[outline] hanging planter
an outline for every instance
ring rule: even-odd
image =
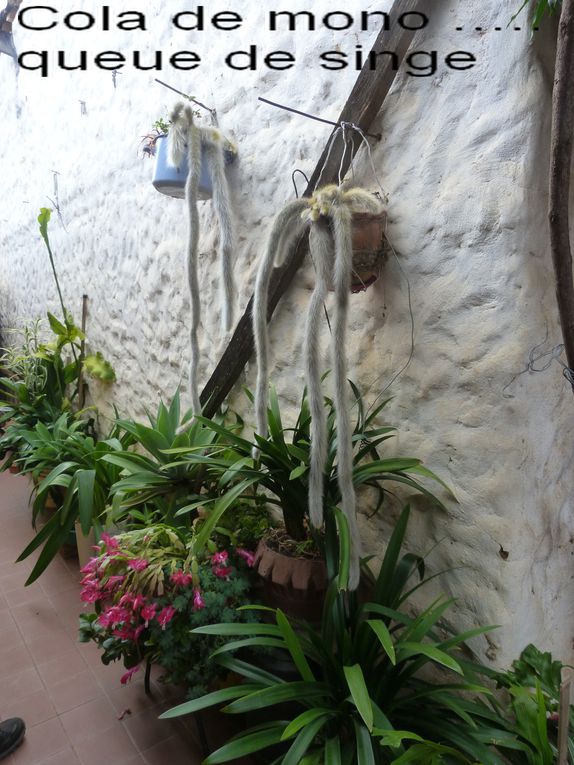
[[[230,331],[233,320],[234,286],[232,260],[236,245],[236,238],[231,197],[225,166],[236,156],[236,149],[220,131],[214,128],[196,125],[193,111],[188,104],[177,103],[172,112],[169,133],[169,164],[179,169],[185,161],[189,169],[185,181],[185,196],[188,212],[187,271],[191,307],[189,385],[192,410],[195,415],[202,413],[198,383],[199,347],[198,334],[201,318],[201,309],[198,264],[198,253],[200,230],[200,220],[197,204],[204,182],[204,173],[209,173],[209,182],[213,192],[213,207],[217,218],[219,230],[219,258],[221,266],[221,314],[223,331]],[[190,427],[194,419],[190,419],[182,428]]]
[[[349,294],[353,284],[364,289],[377,278],[383,246],[384,214],[380,200],[361,188],[346,189],[330,184],[315,191],[311,198],[300,198],[289,203],[277,216],[270,234],[266,253],[258,269],[253,308],[253,325],[258,367],[255,403],[258,435],[267,439],[268,377],[268,292],[273,268],[284,260],[289,245],[309,226],[309,250],[315,268],[316,280],[306,321],[305,362],[311,424],[311,446],[308,501],[311,526],[317,529],[323,525],[324,470],[328,455],[327,426],[322,395],[319,335],[326,294],[331,287],[335,294],[335,306],[331,345],[334,387],[334,404],[337,434],[337,476],[341,499],[340,506],[350,542],[350,564],[348,585],[351,590],[358,588],[360,577],[360,543],[352,469],[353,447],[346,383],[348,375],[345,344],[349,306]],[[259,448],[255,448],[254,457],[259,458]]]
[[[169,139],[167,134],[161,134],[153,142],[155,152],[152,185],[161,193],[176,198],[184,199],[186,183],[189,172],[189,164],[187,154],[185,154],[177,165],[170,164],[169,153]],[[205,150],[202,150],[200,172],[197,191],[197,200],[209,200],[213,195],[213,184]],[[230,148],[226,148],[223,153],[226,166],[232,164],[236,155],[235,151]]]
[[[351,293],[357,293],[364,291],[378,279],[385,259],[388,253],[388,246],[385,239],[386,213],[382,212],[377,214],[369,213],[354,213],[352,219],[352,232],[353,262],[351,276]]]

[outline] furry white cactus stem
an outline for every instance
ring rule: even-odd
[[[222,324],[225,331],[229,331],[232,325],[234,292],[232,266],[232,260],[235,238],[230,195],[225,168],[225,155],[226,141],[216,129],[196,126],[191,106],[178,103],[173,109],[169,134],[169,160],[176,167],[187,156],[189,168],[185,191],[188,210],[187,271],[191,306],[189,387],[193,412],[198,415],[201,411],[198,383],[198,369],[200,357],[198,335],[201,318],[201,306],[198,273],[199,218],[197,206],[198,189],[201,173],[202,151],[205,155],[212,182],[214,208],[219,222],[219,257],[221,265]]]
[[[330,185],[318,190],[311,198],[294,200],[277,216],[270,234],[267,249],[257,275],[253,312],[254,332],[258,366],[256,393],[257,432],[265,438],[267,434],[268,372],[268,338],[267,323],[269,282],[274,265],[282,262],[289,245],[306,224],[310,223],[309,249],[316,271],[316,280],[307,318],[305,334],[305,367],[311,418],[311,452],[308,501],[310,521],[316,528],[323,524],[324,469],[328,448],[325,412],[321,383],[321,369],[319,339],[322,310],[330,284],[335,290],[335,313],[332,335],[331,350],[334,381],[338,451],[337,456],[337,471],[342,510],[347,518],[351,541],[351,564],[348,587],[355,590],[359,583],[361,549],[353,481],[353,449],[348,397],[346,349],[345,345],[352,266],[352,214],[359,211],[377,213],[381,212],[381,203],[377,198],[357,187],[346,191],[338,186]]]

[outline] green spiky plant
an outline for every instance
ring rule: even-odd
[[[33,506],[33,521],[34,525],[45,506],[48,495],[56,499],[57,509],[53,515],[19,556],[18,561],[23,560],[39,548],[41,552],[26,583],[28,585],[35,581],[44,571],[74,528],[76,521],[80,522],[82,531],[86,536],[92,528],[99,534],[103,530],[110,489],[119,478],[120,468],[102,458],[107,455],[124,453],[132,439],[114,427],[107,438],[97,441],[95,437],[84,432],[82,421],[70,421],[68,414],[63,414],[51,428],[40,422],[32,429],[22,434],[26,447],[19,461],[24,472],[30,472],[39,479]]]
[[[226,714],[265,712],[265,722],[247,729],[208,757],[204,765],[231,762],[256,752],[267,751],[267,762],[277,765],[407,765],[455,765],[502,765],[508,761],[502,752],[513,753],[522,765],[538,763],[533,745],[515,722],[500,712],[487,681],[497,674],[471,658],[464,642],[493,629],[486,626],[457,635],[441,622],[453,601],[441,598],[413,617],[407,604],[411,595],[425,583],[424,561],[415,555],[400,555],[410,513],[407,506],[395,527],[369,602],[362,604],[355,594],[338,590],[336,536],[329,541],[329,567],[332,577],[319,630],[290,620],[279,610],[266,609],[273,622],[255,625],[219,624],[196,629],[193,633],[229,638],[229,642],[213,654],[222,665],[243,677],[243,684],[213,692],[163,713],[162,718],[176,717],[221,704]],[[295,679],[260,668],[257,657],[262,648],[273,649],[293,663]]]
[[[104,455],[103,460],[119,468],[121,472],[111,490],[111,503],[107,521],[113,524],[127,521],[131,527],[144,526],[154,523],[189,526],[195,519],[198,513],[182,516],[178,511],[194,502],[200,503],[212,497],[216,499],[215,483],[206,469],[207,453],[214,457],[225,449],[215,426],[224,426],[222,417],[214,420],[214,427],[208,427],[197,420],[186,428],[180,427],[189,421],[189,412],[181,417],[179,389],[168,407],[161,401],[156,415],[148,414],[148,425],[123,418],[117,421],[118,428],[129,435],[137,451]],[[174,453],[181,451],[193,456],[191,460],[174,461]]]
[[[201,458],[208,461],[207,470],[217,479],[218,493],[237,490],[238,481],[242,486],[244,495],[249,497],[249,492],[265,493],[266,501],[280,509],[288,536],[297,542],[308,541],[311,533],[308,522],[308,485],[310,458],[310,416],[306,393],[302,397],[295,427],[284,427],[276,392],[271,389],[268,413],[269,433],[266,439],[255,434],[254,440],[246,439],[222,423],[198,417],[197,421],[205,427],[214,431],[220,438],[219,445],[227,444],[226,451]],[[393,427],[376,425],[375,421],[389,401],[384,401],[368,412],[357,386],[350,382],[353,393],[355,420],[352,438],[354,449],[353,480],[356,488],[368,487],[377,493],[375,512],[380,509],[389,493],[389,483],[403,485],[427,497],[433,503],[442,507],[441,501],[420,482],[418,478],[427,478],[441,485],[448,491],[448,487],[417,458],[405,457],[383,457],[379,448],[397,432]],[[333,401],[325,396],[329,447],[324,479],[324,494],[325,510],[339,516],[335,510],[341,499],[337,479],[336,448],[337,439]],[[181,464],[198,459],[196,455],[185,449],[173,450]],[[198,504],[208,506],[216,499],[203,498],[179,510],[180,515],[195,510]],[[256,459],[252,455],[255,442],[261,455]],[[322,535],[315,534],[315,542],[320,548]],[[214,523],[218,522],[219,511],[211,514]],[[253,400],[252,394],[247,390],[248,397]]]

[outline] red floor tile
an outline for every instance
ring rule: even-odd
[[[167,705],[165,689],[152,681],[153,697],[145,696],[142,675],[127,686],[119,684],[124,668],[118,663],[107,667],[102,664],[99,651],[94,644],[80,644],[77,640],[78,614],[86,609],[79,599],[79,573],[77,561],[56,558],[34,585],[23,587],[39,553],[20,563],[13,562],[34,536],[28,504],[30,485],[23,477],[0,473],[0,522],[3,528],[0,543],[0,719],[21,715],[27,723],[26,737],[21,747],[5,762],[9,765],[165,765],[199,765],[201,758],[191,735],[178,721],[158,721],[157,716]]]

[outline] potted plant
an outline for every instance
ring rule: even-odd
[[[495,699],[489,682],[499,674],[475,660],[464,642],[493,629],[485,627],[458,634],[442,621],[452,601],[441,597],[414,617],[408,606],[408,597],[425,583],[424,560],[400,553],[409,515],[408,507],[401,516],[389,542],[370,602],[361,604],[355,594],[339,591],[336,580],[332,580],[322,613],[321,629],[289,620],[280,609],[274,613],[274,624],[217,624],[196,628],[193,634],[230,639],[212,655],[224,667],[245,678],[243,684],[215,691],[162,713],[161,719],[173,718],[224,704],[222,711],[231,714],[257,713],[258,723],[239,734],[204,760],[205,765],[233,762],[239,757],[261,752],[276,765],[431,765],[477,765],[503,765],[509,761],[521,765],[555,763],[556,749],[549,742],[545,705],[528,686],[540,687],[539,678],[510,676],[507,682],[534,700],[534,715],[516,716]],[[271,645],[292,662],[296,677],[287,680],[272,671],[262,671],[251,659],[265,646]]]
[[[192,535],[189,531],[160,524],[111,536],[104,533],[97,555],[85,566],[81,597],[84,602],[95,606],[95,613],[80,615],[80,638],[82,642],[94,641],[102,650],[102,663],[122,660],[127,671],[120,682],[125,683],[143,666],[146,670],[146,686],[149,691],[149,668],[153,662],[161,667],[163,681],[182,688],[185,698],[194,697],[212,689],[214,683],[229,673],[210,658],[210,653],[224,642],[221,638],[190,637],[190,629],[223,620],[229,623],[253,622],[257,616],[252,612],[236,610],[246,603],[250,582],[248,574],[249,553],[242,548],[229,545],[218,548],[212,544],[210,554],[200,561],[193,554]]]
[[[353,281],[353,218],[357,213],[379,216],[383,213],[381,200],[361,188],[347,188],[333,184],[316,189],[311,197],[292,200],[276,217],[269,236],[266,250],[258,267],[252,313],[257,365],[257,380],[255,402],[257,434],[265,438],[267,434],[267,405],[269,377],[268,292],[274,267],[283,261],[288,250],[308,226],[309,232],[309,252],[315,268],[315,287],[311,297],[305,328],[304,359],[311,417],[311,450],[309,492],[309,517],[312,525],[319,529],[323,522],[323,484],[324,464],[327,457],[327,435],[321,388],[321,364],[319,338],[327,292],[332,286],[335,306],[331,337],[334,386],[334,412],[336,416],[338,480],[341,497],[340,506],[350,529],[350,588],[358,588],[360,576],[360,544],[353,479],[351,429],[348,411],[346,336],[349,308],[349,294]]]
[[[103,530],[110,488],[119,479],[120,467],[101,459],[111,453],[124,453],[131,440],[114,427],[106,439],[97,440],[94,435],[84,432],[84,423],[79,420],[68,422],[64,414],[52,430],[40,423],[25,434],[28,450],[23,461],[23,469],[39,475],[49,471],[38,485],[33,506],[33,519],[34,525],[44,507],[48,494],[57,499],[58,508],[17,559],[21,561],[41,547],[41,552],[25,584],[30,584],[38,578],[74,530],[77,521],[83,535],[88,536],[93,528],[98,537]]]
[[[169,132],[173,123],[171,119],[159,118],[154,124],[152,130],[142,138],[143,146],[142,150],[145,155],[153,158],[154,162],[152,178],[152,185],[161,193],[176,198],[185,199],[185,188],[189,170],[188,156],[184,154],[176,165],[170,160],[169,141]],[[206,200],[213,197],[213,184],[207,154],[202,151],[201,160],[201,168],[197,194],[197,200]],[[232,164],[236,156],[236,150],[230,142],[226,142],[224,149],[224,161],[226,165]],[[194,116],[199,116],[199,112],[195,111]]]
[[[178,515],[179,510],[206,496],[217,497],[216,482],[206,470],[205,455],[209,450],[218,450],[221,439],[215,430],[197,422],[185,427],[192,414],[181,415],[179,389],[168,407],[161,401],[156,415],[148,414],[149,423],[141,423],[126,419],[117,419],[117,427],[130,439],[135,451],[105,454],[102,460],[119,468],[118,479],[110,489],[111,503],[107,518],[108,525],[127,523],[133,528],[161,523],[190,527],[197,516],[197,512],[184,516]],[[193,461],[183,461],[177,458],[180,451],[190,451],[197,458]],[[216,422],[224,422],[221,417]]]
[[[328,581],[325,559],[325,542],[323,533],[310,525],[308,499],[311,455],[310,440],[310,417],[307,394],[303,395],[298,416],[293,428],[284,427],[275,390],[271,389],[268,414],[268,435],[265,439],[256,433],[252,442],[220,423],[202,418],[197,420],[220,435],[219,451],[208,456],[208,470],[218,481],[220,494],[226,490],[237,493],[239,486],[243,486],[242,496],[263,495],[265,500],[278,509],[283,523],[278,528],[272,528],[260,541],[256,554],[256,569],[263,579],[265,602],[300,618],[316,619],[320,612]],[[374,423],[387,402],[382,402],[368,413],[357,387],[351,383],[356,417],[352,433],[353,455],[353,480],[355,488],[366,487],[377,493],[377,510],[385,503],[388,482],[400,483],[424,495],[441,507],[441,501],[419,482],[418,477],[430,478],[444,486],[443,482],[415,458],[403,457],[381,458],[380,446],[393,435],[395,429],[388,426],[379,427]],[[338,508],[341,498],[337,476],[337,436],[333,401],[325,396],[324,405],[328,431],[328,457],[325,465],[323,497],[325,512],[330,514],[343,532],[348,531]],[[189,512],[200,504],[207,509],[213,505],[210,515],[216,525],[223,513],[221,499],[205,497],[178,512]],[[195,460],[194,454],[181,449],[180,460]],[[229,448],[223,453],[220,449],[225,441]],[[253,456],[253,445],[257,446],[258,454]]]

